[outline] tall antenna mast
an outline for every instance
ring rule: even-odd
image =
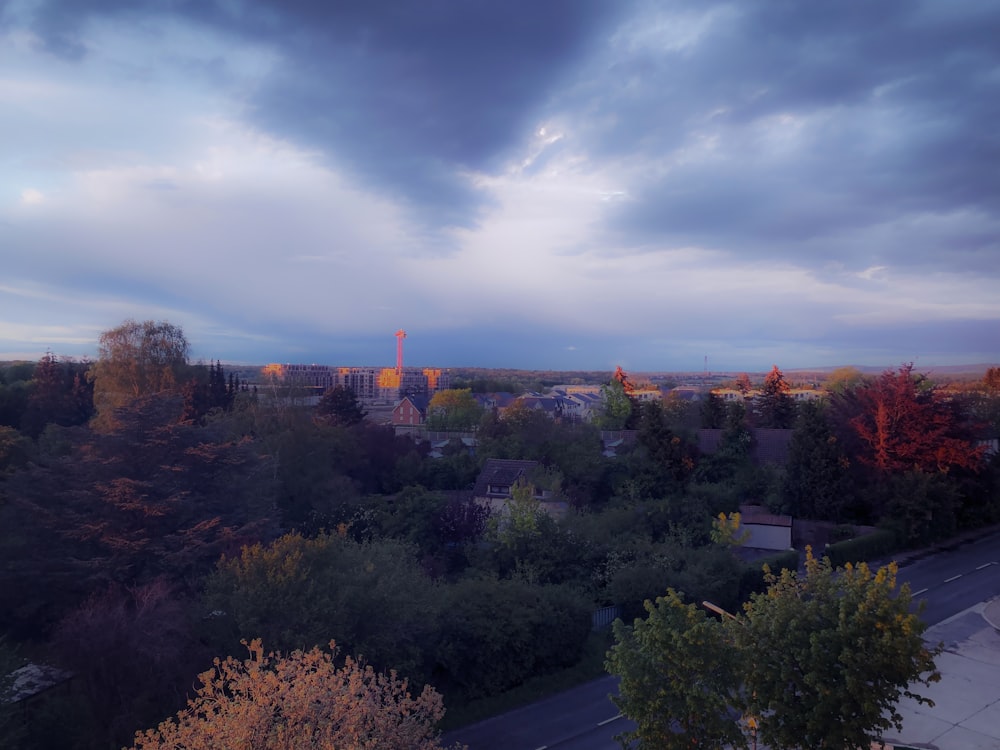
[[[396,375],[401,375],[403,367],[403,341],[406,337],[406,333],[403,329],[399,329],[395,334],[397,340]]]

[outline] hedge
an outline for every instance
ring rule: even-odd
[[[849,562],[854,563],[865,561],[893,553],[899,548],[896,534],[889,529],[879,529],[863,536],[828,545],[823,554],[830,559],[831,563],[836,567],[842,566]]]

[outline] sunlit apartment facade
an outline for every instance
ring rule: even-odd
[[[448,370],[436,368],[414,368],[343,367],[311,364],[269,364],[263,370],[264,377],[277,379],[286,384],[322,390],[339,386],[350,388],[359,400],[366,403],[394,403],[408,395],[431,396],[438,391],[450,388],[450,375]]]

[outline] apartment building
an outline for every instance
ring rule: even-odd
[[[269,364],[264,369],[264,377],[277,379],[286,384],[325,391],[336,386],[350,388],[362,403],[395,403],[407,395],[431,396],[438,391],[450,388],[450,375],[448,370],[433,368],[413,368],[346,367],[310,364]]]

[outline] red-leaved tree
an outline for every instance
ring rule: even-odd
[[[849,421],[860,440],[863,449],[859,459],[883,475],[910,470],[945,473],[956,468],[975,469],[981,464],[983,450],[971,440],[968,427],[957,410],[935,389],[927,384],[925,376],[913,373],[913,363],[907,363],[894,370],[887,370],[879,377],[858,387],[854,393],[858,411]]]

